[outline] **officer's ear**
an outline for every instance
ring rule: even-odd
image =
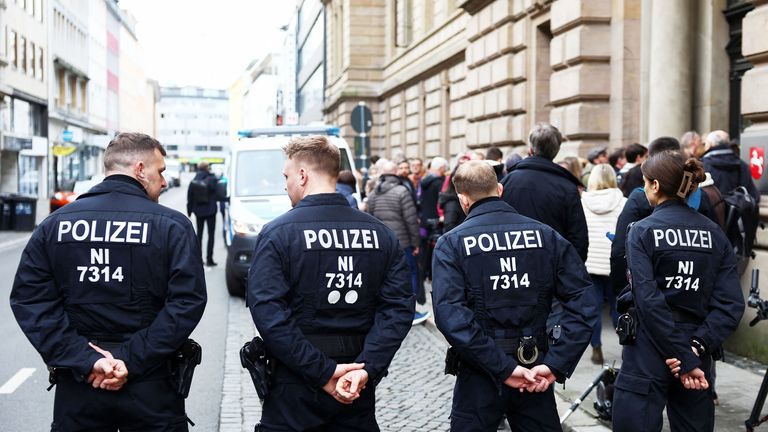
[[[144,171],[146,167],[143,161],[137,161],[134,165],[134,175],[137,179],[141,179],[141,180],[145,179],[145,176]]]
[[[497,189],[498,197],[501,197],[503,193],[503,185],[501,183],[497,183]]]
[[[465,214],[468,214],[469,209],[471,206],[471,200],[467,196],[462,193],[458,193],[457,195],[462,209]]]
[[[299,176],[299,183],[301,186],[305,186],[307,181],[307,176],[308,174],[305,168],[299,168],[298,172]]]

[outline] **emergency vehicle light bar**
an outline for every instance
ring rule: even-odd
[[[329,125],[318,125],[314,126],[282,126],[274,127],[239,130],[237,135],[241,138],[248,138],[268,136],[301,135],[319,135],[340,136],[340,130],[338,127]]]

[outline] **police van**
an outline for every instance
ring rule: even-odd
[[[232,145],[227,170],[227,186],[228,206],[224,220],[224,233],[227,250],[225,273],[227,289],[231,295],[244,296],[246,277],[252,259],[257,235],[265,224],[292,208],[285,187],[285,180],[282,173],[285,157],[282,149],[293,136],[326,135],[341,151],[341,170],[349,170],[355,173],[355,164],[349,147],[345,140],[339,136],[339,128],[320,124],[319,126],[287,126],[239,131],[240,138],[238,142]]]

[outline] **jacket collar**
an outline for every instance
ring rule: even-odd
[[[113,192],[117,192],[141,197],[149,199],[145,189],[137,180],[129,176],[120,174],[115,174],[107,177],[100,183],[91,188],[89,191],[79,196],[78,199],[91,196]]]
[[[345,197],[339,193],[333,192],[335,193],[321,193],[309,195],[300,200],[295,208],[316,206],[321,205],[340,205],[349,207],[349,203]]]
[[[512,169],[512,172],[526,169],[545,172],[560,176],[578,186],[583,186],[580,180],[567,170],[561,166],[545,158],[538,156],[530,156],[517,163]]]
[[[518,213],[514,208],[504,201],[497,197],[488,197],[475,202],[470,208],[469,212],[465,221],[475,217],[494,212],[505,212]]]

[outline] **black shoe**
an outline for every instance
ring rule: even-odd
[[[207,259],[206,265],[209,266],[217,266],[217,263],[215,262],[211,259],[209,259],[208,261]]]

